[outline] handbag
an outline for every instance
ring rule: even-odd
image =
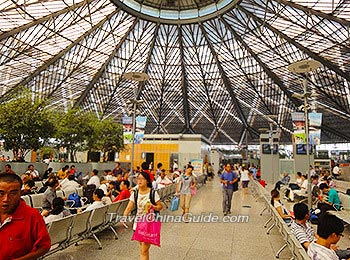
[[[178,210],[179,206],[179,198],[176,196],[174,196],[171,202],[171,206],[170,209],[171,211],[175,211]]]
[[[160,240],[161,226],[161,222],[156,220],[153,213],[148,213],[147,215],[143,217],[141,221],[137,222],[136,229],[133,235],[131,240],[135,240],[141,242],[152,244],[157,246],[160,247]]]
[[[233,184],[233,191],[237,191],[238,189],[238,181],[234,183]]]
[[[197,191],[197,188],[195,187],[190,189],[191,193],[191,195],[196,195]]]

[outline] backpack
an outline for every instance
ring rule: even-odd
[[[312,209],[310,210],[309,221],[313,224],[318,224],[318,213],[319,215],[318,211]]]
[[[149,195],[150,201],[152,205],[156,205],[155,196],[155,192],[157,191],[152,188],[150,191]],[[138,195],[138,190],[137,188],[134,192],[134,199],[135,205],[137,205]],[[155,210],[154,212],[157,214],[160,212]]]
[[[74,192],[70,194],[67,199],[70,201],[74,201],[73,205],[70,206],[72,207],[80,207],[82,206],[81,202],[81,198],[80,197],[76,192]]]

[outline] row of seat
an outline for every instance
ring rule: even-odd
[[[260,183],[252,179],[251,178],[253,193],[257,199],[261,198],[264,202],[264,207],[260,213],[261,216],[265,210],[270,214],[270,218],[264,223],[264,228],[267,228],[267,234],[269,234],[272,228],[276,227],[280,233],[284,241],[284,245],[277,251],[275,257],[279,258],[281,252],[288,246],[292,254],[292,259],[295,259],[302,260],[300,259],[309,260],[311,259],[307,254],[305,250],[300,243],[291,232],[289,227],[278,213],[276,209],[271,205],[270,198],[271,197],[268,191],[260,185]],[[272,221],[272,225],[268,227],[268,224]]]
[[[26,203],[28,205],[39,210],[43,208],[42,207],[44,193],[41,193],[37,194],[33,194],[21,196],[21,197]],[[78,193],[81,198],[83,195],[83,188],[81,187],[76,189],[58,190],[56,191],[57,197],[68,197],[71,193],[76,192]]]
[[[172,185],[168,185],[163,188],[159,189],[158,192],[159,195],[161,200],[167,209],[168,207],[167,202],[170,202],[172,198],[176,191],[176,184],[170,184]]]
[[[118,239],[118,235],[113,226],[119,221],[119,217],[122,216],[125,209],[128,203],[129,199],[126,199],[91,211],[87,211],[58,220],[48,224],[48,230],[51,240],[52,247],[48,253],[43,257],[45,257],[54,253],[91,236],[95,239],[99,246],[99,249],[102,249],[102,245],[97,236],[97,233],[109,228],[113,231],[116,239]],[[172,184],[163,188],[158,191],[160,198],[163,203],[171,199],[175,192],[176,185]]]
[[[99,249],[102,249],[102,245],[96,234],[109,228],[113,231],[116,239],[118,239],[118,235],[113,226],[119,221],[119,216],[122,216],[129,200],[125,199],[102,207],[91,211],[84,211],[84,212],[66,217],[48,224],[48,230],[51,240],[51,249],[43,258],[48,256],[60,250],[62,250],[80,241],[89,237],[93,237],[99,245]]]

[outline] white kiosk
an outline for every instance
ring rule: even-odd
[[[260,134],[260,157],[261,173],[262,179],[264,179],[268,184],[272,184],[271,187],[280,179],[279,168],[279,155],[278,151],[279,139],[279,134],[275,132],[271,132],[273,133]]]

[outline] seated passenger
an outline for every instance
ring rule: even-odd
[[[172,184],[172,181],[166,177],[166,175],[165,170],[162,170],[159,177],[157,178],[156,182],[158,185],[158,187],[159,189],[171,184]]]
[[[181,176],[180,178],[180,172],[178,171],[174,171],[173,173],[172,180],[173,178],[173,183],[177,184],[180,180]]]
[[[43,195],[43,199],[42,206],[43,210],[41,214],[43,215],[41,216],[48,216],[51,210],[52,210],[52,206],[53,200],[57,197],[56,190],[59,186],[60,185],[58,179],[55,177],[51,177],[53,178],[49,178],[46,182],[45,185],[47,188],[44,193]]]
[[[289,188],[292,190],[296,190],[300,189],[301,186],[303,181],[302,178],[302,174],[301,172],[297,172],[297,175],[295,183],[291,183],[289,184]]]
[[[292,216],[289,212],[283,205],[280,200],[280,194],[278,190],[272,190],[271,193],[271,203],[277,211],[282,218],[287,224],[291,222],[292,218]]]
[[[100,187],[100,180],[98,175],[98,171],[97,169],[93,169],[91,173],[91,176],[88,182],[87,181],[87,185],[91,185],[92,184],[96,185],[96,187]],[[89,177],[87,176],[83,178]]]
[[[115,202],[125,199],[128,199],[130,197],[130,193],[129,189],[130,183],[128,180],[123,180],[120,184],[120,192],[118,196],[112,201]]]
[[[58,179],[65,179],[68,175],[69,166],[67,165],[66,164],[63,168],[58,171],[56,176],[57,176]]]
[[[307,251],[310,244],[310,243],[316,240],[314,228],[311,225],[309,221],[310,214],[307,205],[303,203],[296,203],[293,208],[295,219],[296,220],[291,223],[291,232],[297,239]],[[341,259],[346,259],[350,258],[350,250],[346,250],[336,249],[336,247],[332,248],[332,245],[331,248],[335,250],[336,255]]]
[[[37,188],[36,186],[35,188],[35,182],[33,180],[29,180],[22,186],[24,186],[22,190],[21,191],[21,196],[26,195],[35,194],[35,192]]]
[[[335,252],[332,248],[332,245],[336,245],[336,244],[340,239],[343,236],[344,226],[341,220],[335,216],[328,213],[326,213],[320,216],[318,225],[317,229],[317,233],[318,237],[316,241],[310,243],[308,247],[307,253],[312,259],[323,260],[338,260],[339,258]]]
[[[30,174],[32,178],[32,180],[37,181],[41,180],[40,179],[40,175],[38,171],[34,169],[34,165],[33,164],[29,164],[31,165],[28,165],[28,171],[27,169],[26,174]]]
[[[333,175],[336,179],[339,178],[341,171],[339,167],[339,164],[338,164],[334,166],[332,170],[332,173]]]
[[[116,192],[116,187],[117,183],[114,181],[110,181],[108,185],[107,193],[106,196],[111,197],[109,198],[113,201],[118,195],[117,190]]]
[[[328,176],[326,180],[326,182],[330,188],[335,188],[336,186],[336,185],[331,176]]]
[[[320,197],[321,193],[321,191],[319,187],[320,184],[318,175],[313,175],[315,176],[311,176],[312,185],[311,189],[312,195],[312,202],[314,203],[318,201]]]
[[[288,173],[287,172],[283,172],[283,178],[275,184],[275,188],[273,189],[280,190],[280,186],[283,185],[288,185],[290,181],[290,177]]]
[[[320,184],[320,187],[319,187],[323,194],[327,195],[329,197],[325,200],[323,200],[323,202],[328,204],[334,207],[336,208],[334,209],[340,210],[341,206],[341,204],[337,191],[334,189],[329,187],[326,183],[324,183]]]
[[[309,221],[310,214],[309,213],[308,207],[306,204],[302,203],[297,203],[293,206],[293,210],[295,218],[295,219],[291,224],[291,232],[297,239],[303,247],[307,250],[311,242],[315,241],[315,232]]]
[[[308,187],[308,183],[307,176],[303,174],[301,178],[302,178],[302,183],[299,190],[290,190],[289,196],[289,200],[293,202],[294,201],[294,197],[295,195],[300,196],[306,196]]]
[[[44,218],[45,223],[47,224],[52,222],[63,218],[67,216],[71,215],[70,211],[64,208],[65,203],[63,199],[64,198],[58,197],[54,199],[52,205],[52,209],[51,214]]]
[[[79,183],[75,181],[75,179],[74,175],[68,175],[67,177],[60,182],[61,188],[63,190],[72,190],[76,189],[80,187]]]
[[[93,210],[97,208],[103,207],[104,205],[102,199],[104,196],[104,194],[103,190],[99,189],[97,189],[94,191],[93,198],[94,202],[84,210],[88,211]]]
[[[109,182],[112,181],[116,181],[116,177],[114,176],[112,171],[108,169],[109,170],[105,170],[106,174],[104,177],[105,181]]]

